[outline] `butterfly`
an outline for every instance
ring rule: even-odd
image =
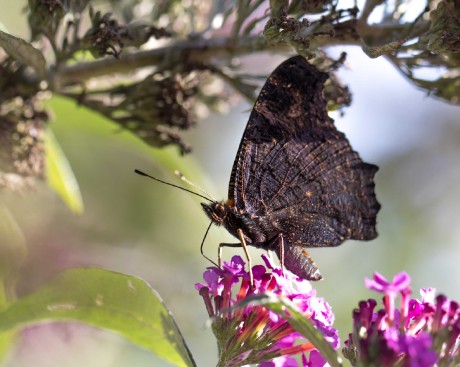
[[[282,265],[296,275],[307,280],[318,280],[323,277],[305,248],[337,246],[349,239],[362,240],[373,240],[376,236],[376,217],[380,207],[375,195],[373,178],[379,167],[362,161],[357,152],[353,151],[345,135],[337,130],[327,112],[326,103],[322,96],[323,86],[329,75],[320,71],[299,55],[287,60],[277,67],[267,80],[256,101],[240,143],[231,173],[227,200],[201,204],[205,212],[214,224],[223,226],[241,242],[237,244],[221,244],[221,246],[243,246],[248,257],[247,245],[274,251],[278,256]]]

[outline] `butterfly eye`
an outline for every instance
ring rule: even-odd
[[[203,204],[201,204],[205,212],[208,216],[215,224],[220,225],[224,222],[226,215],[227,217],[227,212],[224,204],[216,202],[211,203],[210,205],[202,203]]]
[[[220,218],[222,222],[224,221],[227,215],[227,211],[225,205],[221,203],[217,203],[214,209],[216,214],[218,218]]]

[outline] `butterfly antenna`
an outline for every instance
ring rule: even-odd
[[[212,198],[208,193],[208,197],[182,187],[159,179],[135,168],[134,172],[142,176],[143,176],[147,177],[164,184],[177,188],[195,195],[200,197],[208,201],[216,201],[209,198],[210,197]],[[203,189],[202,191],[206,193]],[[193,185],[192,185],[192,186],[196,187]]]
[[[216,202],[217,200],[210,194],[205,190],[195,184],[186,178],[180,171],[176,170],[174,172],[176,176],[178,176],[180,179],[196,189],[200,191],[213,200],[210,200]]]

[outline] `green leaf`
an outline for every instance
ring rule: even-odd
[[[332,367],[341,367],[342,363],[341,358],[337,353],[325,339],[323,335],[315,328],[310,320],[300,311],[296,305],[287,298],[265,294],[247,298],[246,300],[238,304],[236,307],[244,307],[248,304],[254,304],[261,305],[271,310],[287,321],[292,327],[303,335],[310,342],[311,342]]]
[[[44,78],[46,74],[46,61],[43,55],[39,50],[35,48],[29,43],[22,39],[0,30],[0,47],[2,47],[8,55],[22,63],[31,67],[36,71],[41,78]]]
[[[65,272],[47,286],[15,302],[7,309],[0,313],[0,332],[35,322],[47,320],[56,321],[77,321],[118,333],[130,341],[152,352],[161,358],[176,366],[187,367],[195,364],[180,332],[171,314],[157,293],[142,280],[134,277],[101,269],[73,269]]]
[[[49,126],[46,131],[45,139],[46,161],[46,175],[49,187],[53,189],[62,199],[67,204],[70,209],[76,213],[82,213],[84,208],[82,199],[79,187],[70,165],[66,157],[54,136]]]
[[[0,334],[0,366],[2,361],[4,361],[14,348],[17,342],[18,337],[18,333],[14,330],[9,330],[11,331],[4,332]]]

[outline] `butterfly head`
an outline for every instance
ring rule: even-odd
[[[203,203],[201,203],[202,206],[205,212],[210,219],[217,225],[222,225],[227,217],[229,208],[228,207],[225,202],[220,202],[214,201],[209,204]]]

